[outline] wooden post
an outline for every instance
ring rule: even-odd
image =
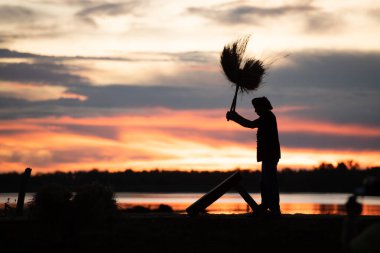
[[[26,186],[31,174],[31,170],[30,168],[26,168],[22,176],[19,188],[17,204],[16,209],[16,215],[18,216],[22,216],[23,212],[26,189]]]
[[[229,190],[235,186],[238,185],[241,179],[241,176],[239,171],[237,171],[225,180],[203,196],[186,209],[186,212],[191,216],[195,216],[200,212],[204,210],[210,205],[218,199]]]

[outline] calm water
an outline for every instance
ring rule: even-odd
[[[307,214],[344,214],[344,205],[350,194],[329,194],[296,193],[292,194],[280,194],[282,212],[288,214],[300,213]],[[161,204],[170,205],[176,211],[183,212],[187,207],[200,198],[204,194],[198,193],[127,193],[121,192],[116,194],[116,200],[120,208],[126,208],[131,206],[140,205],[147,207],[154,208]],[[206,209],[210,213],[244,213],[250,210],[247,205],[238,193],[227,193]],[[374,197],[364,196],[366,197],[359,197],[358,201],[363,204],[363,215],[380,215],[380,196]],[[17,193],[5,193],[0,195],[0,205],[8,201],[12,204],[16,203]],[[250,195],[259,203],[261,202],[259,193]],[[26,203],[32,199],[33,193],[26,194]]]

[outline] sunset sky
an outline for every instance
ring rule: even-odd
[[[279,168],[312,168],[323,162],[356,161],[363,167],[380,166],[380,2],[375,0],[255,1],[194,0],[188,1],[162,0],[111,1],[99,0],[0,0],[0,172],[21,171],[30,166],[34,172],[71,171],[96,169],[115,171],[130,169],[232,170],[236,168],[259,169],[261,165],[256,162],[256,131],[243,128],[232,122],[227,122],[225,116],[233,97],[234,89],[224,76],[219,65],[220,52],[225,44],[247,34],[252,34],[246,54],[263,60],[269,68],[263,80],[263,87],[256,92],[239,96],[236,111],[253,120],[257,117],[249,102],[255,96],[267,96],[272,103],[278,122],[282,152]]]

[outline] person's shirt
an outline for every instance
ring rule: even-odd
[[[257,119],[256,119],[258,127],[257,134],[257,161],[265,161],[263,160],[278,161],[281,157],[280,146],[278,134],[277,123],[276,118],[272,111],[267,110]]]
[[[248,128],[258,128],[257,133],[257,161],[278,161],[281,157],[280,145],[279,140],[276,118],[272,111],[268,110],[268,111],[263,112],[261,116],[255,120],[252,121],[248,120],[236,113],[234,120],[241,125]]]

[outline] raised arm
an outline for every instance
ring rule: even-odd
[[[238,112],[233,111],[229,111],[231,112],[227,112],[226,116],[227,120],[231,120],[239,124],[244,127],[249,128],[257,128],[258,126],[258,119],[252,121],[247,119],[246,119],[237,113]]]

